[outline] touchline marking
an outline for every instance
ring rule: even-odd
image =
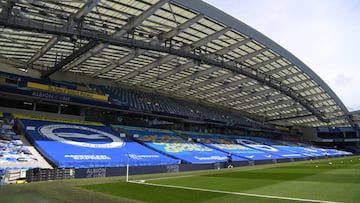
[[[146,181],[159,180],[168,179],[183,178],[192,177],[195,175],[183,175],[181,176],[174,176],[166,177],[152,178],[146,179]],[[135,179],[134,181],[136,181]],[[131,182],[130,180],[129,182]]]
[[[208,189],[197,188],[181,186],[169,185],[158,184],[152,183],[148,183],[143,180],[138,181],[134,180],[135,181],[128,181],[128,182],[137,184],[141,184],[153,186],[162,187],[175,188],[189,190],[201,191],[208,192],[219,193],[228,194],[245,196],[258,197],[265,198],[278,199],[296,201],[307,202],[326,203],[341,203],[339,202],[330,201],[320,200],[309,199],[295,198],[278,196],[267,195],[255,194],[248,193],[234,192]]]

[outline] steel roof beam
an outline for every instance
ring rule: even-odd
[[[237,89],[235,90],[224,92],[219,93],[216,95],[210,97],[206,97],[206,99],[210,99],[215,98],[221,96],[221,95],[225,97],[229,95],[229,94],[233,94],[237,93],[241,91],[241,92],[246,91],[245,88],[250,88],[249,90],[253,88],[253,85],[243,87],[241,86],[237,86],[239,85],[253,81],[255,80],[249,78],[246,78],[233,82],[227,84],[231,85],[227,87],[237,87]],[[212,92],[216,92],[220,90],[226,89],[227,88],[214,87],[216,88],[212,88]]]
[[[240,80],[238,81],[233,82],[222,84],[224,85],[221,85],[211,88],[204,90],[198,90],[196,93],[196,94],[206,93],[209,92],[210,89],[212,92],[217,91],[221,89],[224,89],[235,86],[242,84],[243,84],[242,80]],[[194,94],[195,94],[195,92],[193,93]]]
[[[155,67],[160,66],[161,66],[161,64],[168,62],[170,58],[173,59],[177,57],[173,55],[172,56],[166,57],[161,57],[153,62],[142,67],[141,69],[133,71],[129,73],[117,80],[117,81],[126,80],[135,76],[143,73]]]
[[[199,47],[207,43],[208,42],[218,38],[219,37],[232,29],[228,28],[225,28],[206,37],[201,39],[202,40],[197,41],[191,45],[184,45],[181,49],[181,50],[186,51],[190,51]],[[139,70],[138,70],[131,72],[116,81],[118,81],[124,80],[128,79],[153,68],[159,65],[159,63],[155,61],[147,66],[144,67]],[[171,60],[176,58],[176,56],[174,55],[170,55],[164,56],[158,59],[161,63],[165,63]]]
[[[253,79],[259,81],[264,84],[281,92],[290,97],[302,105],[316,116],[320,121],[327,122],[329,121],[311,104],[303,97],[289,87],[283,84],[270,76],[269,76],[258,71],[254,73],[254,72],[251,68],[238,64],[231,65],[222,61],[215,60],[202,55],[198,55],[197,53],[190,50],[180,50],[169,47],[162,46],[159,44],[148,43],[143,41],[139,41],[134,39],[130,39],[112,38],[103,34],[94,32],[89,33],[84,31],[80,37],[84,37],[94,40],[100,40],[103,42],[107,42],[115,45],[157,51],[190,59],[202,62],[210,65],[224,68]],[[61,33],[64,35],[72,34],[77,34],[77,32],[73,30],[68,30],[56,29],[56,25],[52,26],[44,26],[44,24],[31,20],[24,21],[13,16],[12,18],[0,19],[0,24],[6,27],[19,28],[26,30],[31,30],[44,31],[52,33]]]
[[[237,83],[237,81],[234,82],[228,83],[223,85],[208,89],[204,90],[200,90],[196,92],[191,93],[194,94],[198,94],[202,92],[208,92],[209,90],[213,91],[217,91],[220,87],[221,89],[225,88],[233,86],[231,85],[236,85],[240,83]],[[276,61],[280,58],[282,57],[275,57],[275,58],[262,62],[251,67],[252,69],[256,69],[263,66],[267,64],[269,64]]]
[[[262,49],[254,51],[255,52],[249,53],[239,58],[235,59],[235,61],[240,63],[252,58],[255,57],[260,54],[264,52],[265,51],[267,50],[264,48],[262,48]]]
[[[270,75],[280,73],[282,71],[291,67],[293,67],[296,65],[292,64],[287,64],[289,65],[282,66],[279,68],[275,68],[272,70],[266,72],[267,75]]]
[[[251,39],[247,38],[241,41],[239,41],[235,43],[225,47],[222,49],[215,52],[217,53],[212,54],[211,53],[209,57],[213,55],[224,55],[244,45],[251,41]]]
[[[167,32],[163,33],[158,36],[159,41],[164,41],[173,37],[181,33],[203,18],[204,18],[204,15],[200,14],[193,18],[188,20],[182,24]]]
[[[127,33],[129,31],[138,26],[144,21],[152,15],[165,4],[169,2],[169,0],[161,0],[152,6],[147,10],[143,12],[138,16],[131,18],[128,23],[124,25],[121,29],[112,35],[112,38],[117,38],[121,37]]]
[[[177,27],[169,31],[158,36],[158,38],[159,39],[154,39],[150,41],[156,42],[158,40],[162,42],[166,40],[175,36],[195,23],[204,17],[203,15],[198,15],[193,18]],[[116,60],[116,64],[111,64],[109,65],[103,69],[91,75],[93,77],[95,77],[99,75],[107,72],[115,68],[121,64],[123,64],[132,59],[138,56],[147,52],[147,50],[136,50],[136,52],[131,52],[127,55],[117,61]],[[142,69],[134,72],[132,75],[131,73],[118,80],[124,80],[128,78],[133,77],[136,72],[145,72],[145,70],[149,70],[157,65],[156,62],[151,68],[150,64]]]
[[[312,119],[310,118],[316,118],[313,116],[307,116],[309,117],[299,118],[295,120],[294,119],[293,117],[288,119],[284,118],[279,118],[278,120],[272,121],[270,122],[281,122],[281,121],[294,124],[295,125],[299,125],[299,122],[301,126],[308,126],[312,127],[315,126],[319,127],[321,126],[330,127],[334,126],[335,127],[340,125],[343,126],[348,126],[349,124],[343,118],[340,120],[332,120],[332,121],[327,123]],[[309,120],[310,119],[312,120]]]
[[[229,74],[225,74],[208,80],[204,80],[203,82],[198,83],[191,86],[193,90],[194,89],[198,89],[199,87],[203,87],[205,86],[219,81],[223,81],[223,80],[232,76],[233,76],[230,72]],[[181,88],[176,91],[178,92],[182,92],[187,90],[189,88]]]
[[[242,102],[243,105],[248,105],[254,103],[260,103],[265,102],[267,98],[262,98],[258,99],[252,100],[248,102]],[[275,96],[271,96],[270,95],[269,100],[276,100],[280,99],[285,96],[281,95],[277,95]],[[282,100],[280,104],[284,104],[288,103],[289,104],[293,103],[293,101],[291,100]],[[329,106],[325,106],[323,107],[317,107],[317,109],[321,111],[326,109],[330,107]],[[326,101],[328,101],[328,99],[323,99],[321,100],[317,100],[316,103],[320,103]],[[279,102],[280,101],[276,101],[275,105],[276,104],[279,104]],[[315,94],[311,95],[313,96],[317,95]],[[260,108],[262,109],[266,108],[265,106],[264,108]],[[341,109],[340,112],[342,112]]]
[[[29,59],[27,63],[29,65],[33,63],[40,58],[45,54],[58,43],[58,42],[63,40],[63,36],[53,36],[46,44]]]
[[[8,40],[15,44],[21,45],[23,48],[32,50],[37,51],[38,51],[36,48],[32,47],[30,47],[32,46],[25,43],[21,42],[20,41],[7,36],[3,34],[0,34],[0,37]]]
[[[279,110],[286,111],[299,111],[294,107],[298,107],[299,106],[294,106],[294,103],[288,100],[283,100],[285,101],[281,101],[269,104],[264,108],[260,108],[263,106],[258,106],[261,104],[256,104],[254,107],[246,108],[247,111],[264,112],[278,112]],[[310,112],[302,108],[301,112],[302,111],[306,111],[308,113]],[[249,103],[245,104],[243,105],[249,105]]]
[[[291,115],[287,117],[275,118],[266,119],[266,122],[270,122],[279,121],[283,120],[288,121],[296,119],[297,120],[306,118],[313,117],[313,115],[311,114],[302,114],[304,115],[299,115],[297,116]],[[313,122],[312,120],[311,122]]]
[[[243,80],[233,82],[225,84],[221,86],[219,86],[212,88],[211,89],[212,92],[217,91],[221,89],[224,89],[232,86],[236,86],[245,82],[244,79],[243,78]],[[257,64],[251,68],[256,69],[265,65],[269,63],[271,63],[279,59],[279,57],[276,57],[276,58]],[[254,85],[250,86],[251,89],[254,89],[255,86],[259,86],[259,84]],[[248,79],[246,79],[245,78],[246,82],[252,81],[254,80]],[[237,92],[240,90],[235,90],[231,92]],[[243,89],[242,89],[242,91],[247,91]],[[220,95],[222,95],[221,93]],[[219,96],[218,94],[217,96]],[[207,99],[209,99],[208,97]]]
[[[1,0],[0,4],[2,8],[2,10],[0,14],[1,18],[8,18],[10,16],[12,8],[13,8],[14,4],[15,3],[11,0],[7,0],[6,3],[3,3]]]
[[[172,86],[178,85],[186,81],[194,79],[200,76],[201,75],[208,74],[214,72],[219,69],[216,67],[212,67],[208,69],[207,70],[201,71],[196,72],[191,75],[180,79],[172,82],[170,82],[160,87],[161,89],[165,89]]]
[[[145,20],[153,14],[157,9],[161,8],[164,4],[168,2],[170,0],[162,0],[155,4],[147,10],[142,13],[138,16],[133,18],[118,31],[111,35],[111,38],[119,38],[126,34],[128,31],[138,26]],[[65,64],[60,62],[57,64],[63,64],[63,66],[59,66],[57,65],[52,68],[44,73],[43,73],[42,77],[48,77],[52,74],[59,70],[64,66],[68,64],[69,63]],[[90,44],[94,45],[91,48],[97,49],[98,51],[92,53],[97,53],[108,46],[108,44],[100,43],[93,43],[89,42],[88,44],[83,46],[89,47]],[[85,61],[86,60],[94,54],[90,53],[89,53],[85,56],[87,57],[82,57],[81,62]],[[86,7],[85,9],[84,7],[84,12],[89,10],[90,7]],[[73,30],[72,26],[68,26],[68,30]],[[70,69],[74,66],[68,66],[67,69]],[[75,54],[70,54],[73,55],[77,55],[77,53],[73,53]],[[79,34],[73,34],[76,36]],[[80,64],[78,63],[72,63],[75,64]],[[84,54],[85,52],[81,53]]]
[[[301,71],[305,73],[320,86],[333,98],[337,105],[339,105],[346,114],[348,111],[346,107],[338,97],[321,78],[302,62],[297,58],[293,55],[267,37],[260,33],[254,29],[223,12],[218,12],[217,8],[210,6],[204,2],[200,1],[192,1],[176,0],[172,0],[175,2],[186,7],[191,8],[196,11],[204,14],[219,22],[220,22],[229,27],[235,28],[233,29],[247,36],[251,36],[254,41],[260,42],[264,46],[270,49],[274,52],[284,57],[288,61],[292,63]]]
[[[54,73],[59,70],[63,67],[71,62],[75,59],[82,55],[90,50],[100,42],[95,41],[91,41],[91,42],[87,44],[79,49],[75,51],[71,54],[58,63],[52,68],[42,74],[42,78],[46,78],[53,74]]]
[[[294,109],[292,105],[286,105],[288,106],[278,107],[280,108],[276,108],[273,110],[278,109],[284,111],[292,111],[291,113],[287,113],[285,114],[283,113],[280,115],[288,117],[294,114],[293,112],[294,110],[292,109]],[[326,113],[327,117],[336,118],[342,117],[346,116],[342,114],[343,115],[335,115],[337,116],[332,115],[328,115],[328,113]],[[304,114],[310,113],[304,109],[300,111],[297,111],[294,113],[301,114],[299,115]],[[319,109],[324,110],[327,108],[324,107]]]
[[[240,41],[217,51],[215,52],[217,53],[213,53],[206,55],[207,57],[220,56],[225,54],[251,41],[251,39],[245,39],[241,41]],[[234,76],[233,74],[228,74],[224,76],[220,76],[214,79],[209,80],[195,85],[192,87],[195,89],[199,87],[208,85],[214,82],[215,82],[226,79],[227,78]]]
[[[0,55],[0,62],[1,62],[13,65],[17,67],[26,67],[26,63],[20,60],[4,56],[1,53]]]
[[[97,76],[112,70],[113,69],[119,66],[136,57],[142,53],[146,51],[144,50],[140,50],[136,49],[131,51],[126,55],[113,63],[110,64],[104,68],[90,75],[92,77],[97,77]]]
[[[212,58],[210,57],[213,57],[220,56],[241,46],[251,41],[251,39],[245,39],[241,41],[240,41],[217,51],[215,52],[217,53],[212,53],[205,56]],[[233,74],[226,74],[228,75],[220,76],[218,77],[213,79],[202,82],[193,86],[194,90],[195,89],[199,87],[208,85],[214,82],[215,82],[226,79],[227,78],[234,76]],[[184,91],[187,88],[183,88]]]
[[[276,103],[283,99],[284,97],[284,95],[283,94],[279,94],[274,96],[269,97],[269,100],[276,101],[273,103]],[[253,103],[260,103],[266,101],[266,98],[258,98],[260,99],[253,100],[250,102],[241,102],[245,105],[243,106],[248,105],[249,105]],[[293,101],[291,100],[284,100],[287,101]]]
[[[195,64],[194,62],[190,62],[185,64],[184,64],[177,67],[167,72],[161,74],[157,77],[150,78],[145,80],[140,83],[140,85],[148,84],[153,82],[159,79],[160,80],[161,80],[174,74],[181,72],[194,66],[195,66]]]
[[[232,30],[230,29],[232,28],[226,27],[225,28],[207,36],[206,37],[199,40],[195,42],[191,45],[186,45],[189,47],[184,49],[186,50],[182,50],[184,51],[189,51],[194,48],[202,46],[209,42],[218,38],[228,32]]]
[[[264,95],[275,91],[273,89],[269,89],[267,90],[261,91],[248,94],[244,96],[241,96],[226,100],[227,101],[221,103],[228,104],[229,104],[238,100],[241,99],[243,105],[245,103],[245,99],[254,97],[255,96]]]
[[[85,16],[101,1],[99,0],[92,0],[88,2],[81,8],[75,13],[71,16],[66,25],[64,25],[64,28],[68,28],[69,27],[73,28],[75,26],[75,22],[83,16]],[[58,43],[58,42],[63,40],[63,36],[59,36],[55,35],[50,39],[49,40],[45,45],[28,60],[27,64],[31,64],[35,62],[36,60],[40,58],[45,54]]]

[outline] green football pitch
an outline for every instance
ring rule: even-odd
[[[0,187],[0,202],[43,202],[60,203],[121,202],[152,202],[157,203],[162,202],[166,203],[171,202],[218,202],[222,203],[235,202],[340,202],[348,203],[354,202],[360,202],[360,156],[319,160],[254,166],[215,170],[144,175],[130,176],[127,183],[124,177],[119,177],[88,179],[81,179],[34,183],[19,185],[8,185]]]

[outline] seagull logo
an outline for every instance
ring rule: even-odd
[[[114,148],[121,147],[125,144],[122,139],[112,134],[99,130],[83,126],[63,124],[55,124],[51,125],[41,126],[38,131],[42,135],[52,140],[58,141],[63,143],[82,147],[95,148]]]
[[[264,151],[277,152],[279,151],[275,148],[271,146],[256,142],[251,140],[243,139],[237,139],[237,143],[250,147]]]

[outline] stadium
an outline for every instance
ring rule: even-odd
[[[309,67],[288,51],[256,30],[218,9],[202,1],[184,0],[75,0],[0,0],[0,114],[1,120],[0,149],[0,202],[247,202],[357,202],[359,198],[360,138],[359,131],[360,111],[350,112],[329,86]]]

